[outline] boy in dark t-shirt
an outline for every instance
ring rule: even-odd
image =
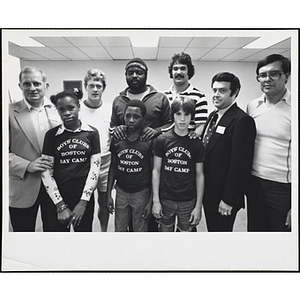
[[[154,144],[154,163],[152,179],[153,193],[153,205],[152,212],[157,221],[160,225],[160,231],[165,232],[173,232],[175,229],[175,221],[176,215],[178,220],[177,227],[178,231],[185,232],[193,231],[191,229],[199,224],[201,217],[202,202],[204,186],[203,164],[204,156],[204,149],[200,139],[193,139],[188,136],[188,126],[195,113],[195,104],[191,99],[185,96],[180,96],[175,98],[171,106],[171,115],[175,125],[173,129],[157,138]]]
[[[143,102],[139,100],[130,100],[126,106],[124,116],[124,121],[127,128],[127,138],[124,140],[119,140],[113,137],[111,143],[110,150],[112,154],[108,180],[108,191],[107,206],[110,213],[115,210],[115,232],[126,232],[132,217],[133,232],[146,232],[148,229],[148,217],[151,212],[151,186],[152,164],[152,158],[153,140],[145,141],[141,141],[140,136],[142,131],[146,113],[146,108]],[[116,181],[116,191],[115,208],[111,194],[115,179]]]

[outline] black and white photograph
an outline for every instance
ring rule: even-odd
[[[122,271],[203,271],[299,271],[298,130],[298,29],[193,29],[2,29],[2,134],[3,138],[2,223],[2,271],[85,271],[89,272]]]

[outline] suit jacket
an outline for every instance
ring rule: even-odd
[[[42,149],[40,149],[28,108],[24,100],[23,100],[9,104],[9,201],[11,207],[22,208],[27,208],[32,206],[36,201],[39,191],[41,183],[41,172],[30,173],[25,171],[29,163],[41,156]],[[60,119],[53,104],[45,107],[51,128],[57,126],[61,123]]]
[[[203,202],[206,210],[211,211],[218,211],[218,207],[221,200],[237,209],[239,209],[244,206],[244,195],[246,191],[246,187],[250,176],[254,150],[254,144],[256,133],[256,129],[254,120],[242,110],[235,103],[227,110],[220,120],[205,150],[204,172],[205,178],[205,183],[204,198]],[[204,128],[203,135],[208,124],[212,116],[211,112]]]

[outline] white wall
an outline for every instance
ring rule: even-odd
[[[43,70],[47,74],[50,85],[48,95],[54,94],[63,90],[63,80],[83,80],[87,70],[93,68],[98,68],[102,70],[106,73],[108,80],[108,84],[106,90],[103,95],[103,99],[110,102],[127,86],[125,78],[125,66],[128,61],[29,61],[21,61],[21,67],[29,65],[34,66]],[[255,78],[255,73],[256,63],[224,62],[213,62],[193,61],[195,68],[195,74],[191,81],[192,84],[200,89],[206,94],[209,104],[209,111],[213,110],[213,106],[211,103],[211,90],[210,86],[212,78],[216,73],[226,71],[234,73],[240,79],[242,87],[239,95],[237,101],[240,107],[244,109],[249,101],[261,95],[258,83]],[[168,69],[169,61],[146,61],[149,70],[147,82],[153,85],[158,91],[163,91],[171,87],[172,81],[169,76]],[[16,86],[18,81],[18,74],[15,74]]]

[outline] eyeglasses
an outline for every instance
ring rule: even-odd
[[[256,78],[258,82],[262,82],[267,80],[267,78],[268,76],[270,80],[275,81],[280,79],[282,74],[286,74],[284,72],[276,71],[272,71],[270,72],[262,73],[256,76]]]

